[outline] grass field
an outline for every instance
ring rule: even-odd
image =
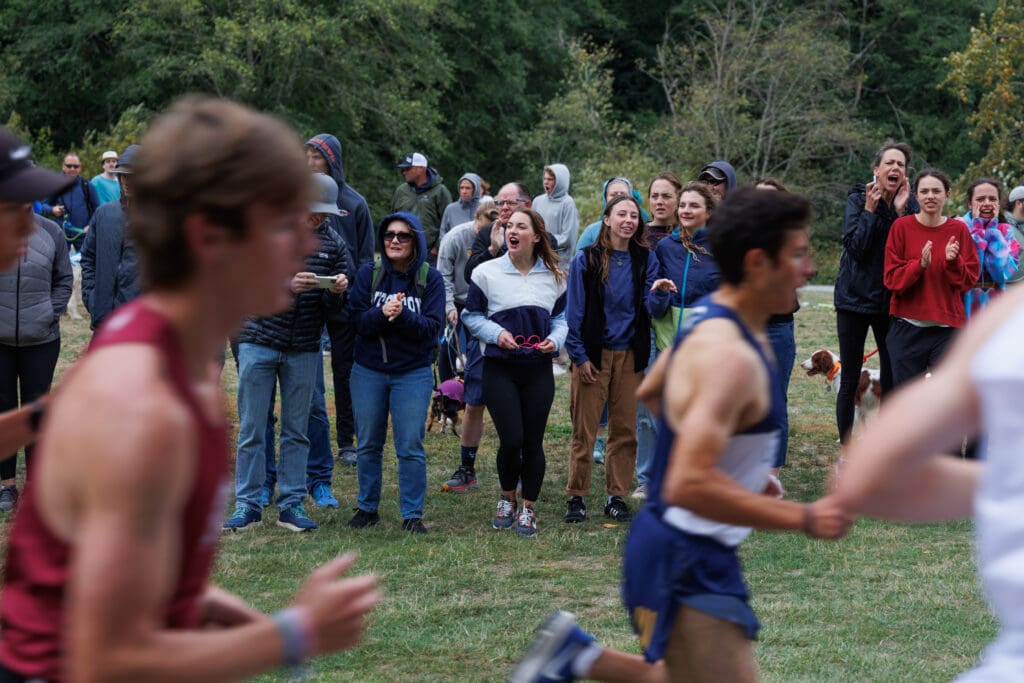
[[[555,606],[575,612],[581,624],[610,646],[639,651],[619,601],[620,555],[627,527],[602,524],[603,470],[597,465],[589,504],[593,517],[581,526],[561,523],[571,425],[568,415],[568,379],[560,377],[546,439],[548,466],[545,487],[538,503],[539,535],[531,540],[493,531],[489,525],[497,497],[494,433],[488,422],[477,465],[482,490],[460,497],[440,493],[440,486],[458,464],[458,439],[432,432],[427,438],[429,484],[425,520],[432,533],[414,537],[399,531],[395,458],[386,452],[381,525],[362,532],[346,528],[357,491],[354,469],[337,467],[333,487],[342,504],[340,512],[307,508],[321,526],[315,533],[296,535],[275,526],[276,512],[270,508],[258,530],[224,537],[215,578],[265,611],[285,606],[309,570],[343,550],[360,551],[359,570],[377,572],[387,596],[373,615],[364,644],[353,652],[319,659],[311,667],[312,681],[503,681],[529,641],[536,624]],[[741,550],[755,608],[764,625],[756,652],[764,681],[940,681],[970,667],[996,630],[975,581],[969,522],[912,527],[867,521],[860,523],[839,543],[809,540],[797,534],[755,532]],[[798,367],[790,385],[790,452],[782,477],[792,499],[808,501],[820,494],[837,455],[833,397],[820,378],[806,378]],[[836,349],[831,295],[807,293],[797,319],[798,362],[821,346]],[[89,338],[86,324],[66,322],[62,368],[79,353]],[[236,378],[230,361],[223,380],[232,407]],[[282,672],[258,680],[286,680]]]

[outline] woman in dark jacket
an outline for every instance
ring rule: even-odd
[[[639,204],[632,196],[620,196],[611,200],[606,207],[597,241],[576,254],[570,270],[567,308],[568,332],[566,347],[573,364],[570,408],[573,425],[565,522],[583,522],[586,516],[584,496],[589,495],[593,448],[602,408],[607,400],[609,421],[605,471],[607,498],[604,509],[606,515],[617,521],[630,521],[631,513],[623,498],[629,494],[636,463],[636,391],[650,356],[650,319],[646,307],[648,293],[657,277],[658,263],[653,253],[647,248]]]
[[[865,185],[857,185],[848,193],[843,226],[843,248],[834,292],[841,367],[841,384],[837,399],[837,424],[841,441],[846,442],[853,423],[855,393],[860,379],[867,329],[871,327],[878,350],[883,394],[892,387],[892,377],[885,340],[888,332],[890,292],[883,285],[885,247],[891,225],[899,217],[917,212],[919,208],[911,193],[907,174],[911,161],[911,149],[907,144],[890,140],[886,142],[876,154],[873,165],[873,180]]]
[[[426,414],[433,389],[432,360],[445,319],[445,291],[440,272],[427,265],[426,239],[418,218],[409,212],[399,212],[386,216],[377,227],[381,261],[360,267],[350,294],[350,312],[357,331],[350,384],[357,438],[358,507],[348,526],[359,529],[379,523],[383,449],[390,414],[398,463],[398,482],[403,531],[427,533],[422,521],[427,478],[424,446]]]
[[[27,252],[12,270],[0,273],[0,413],[18,407],[19,403],[27,404],[46,393],[51,385],[60,349],[60,319],[71,295],[73,279],[67,242],[61,228],[51,221],[36,214],[36,225],[28,240]],[[0,513],[14,509],[18,494],[15,483],[17,457],[8,457],[0,463]],[[26,468],[30,463],[33,446],[25,447]]]

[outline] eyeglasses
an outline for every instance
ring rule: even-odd
[[[530,349],[536,349],[542,341],[538,335],[530,335],[529,337],[525,337],[522,335],[516,335],[514,338],[515,343],[521,348]]]
[[[79,164],[64,164],[64,168],[77,169],[81,167],[81,165]]]
[[[388,231],[384,235],[384,243],[386,244],[397,240],[401,244],[407,244],[411,242],[413,238],[412,233]]]
[[[719,179],[714,177],[710,175],[704,175],[698,176],[698,181],[707,184],[714,185],[723,183],[727,182],[725,178]]]
[[[510,206],[512,207],[517,206],[522,203],[522,200],[519,199],[515,200],[505,200],[496,202],[496,206],[501,207]]]

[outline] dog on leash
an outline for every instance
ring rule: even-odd
[[[426,430],[430,432],[435,422],[439,422],[442,435],[450,427],[455,436],[460,437],[458,429],[461,413],[465,406],[463,399],[464,393],[464,386],[462,378],[454,378],[441,383],[434,391]]]
[[[864,368],[861,373],[854,399],[855,412],[854,419],[854,429],[871,414],[877,410],[880,404],[881,391],[880,374],[878,370]],[[837,395],[841,384],[841,361],[836,354],[826,349],[818,349],[807,359],[800,364],[808,376],[823,375],[826,381],[827,390]]]

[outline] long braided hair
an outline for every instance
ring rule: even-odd
[[[693,181],[683,185],[678,194],[680,202],[686,192],[692,192],[700,195],[703,199],[709,222],[718,201],[718,196],[705,182]],[[681,242],[695,261],[700,262],[700,255],[711,256],[710,252],[693,241],[680,224],[679,235]]]

